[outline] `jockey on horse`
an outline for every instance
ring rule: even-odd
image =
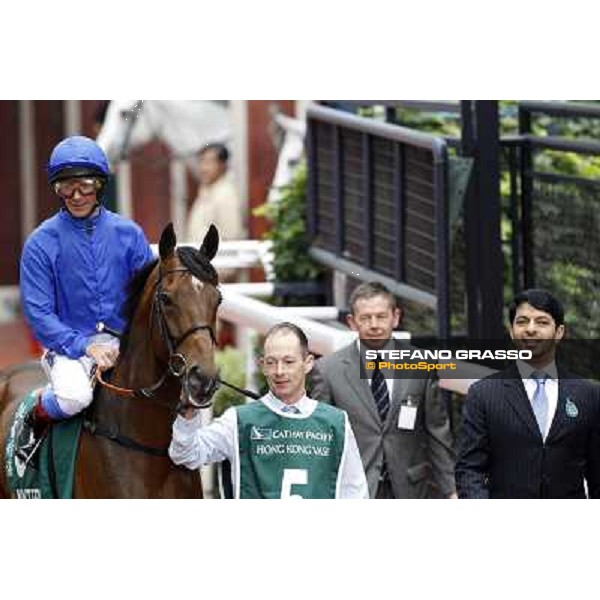
[[[43,222],[26,240],[20,264],[20,289],[25,316],[35,336],[45,347],[41,362],[50,382],[40,393],[34,408],[25,419],[23,427],[17,435],[17,455],[28,463],[52,421],[69,418],[88,407],[93,397],[91,376],[94,366],[104,371],[114,365],[119,353],[119,340],[109,333],[97,333],[99,324],[106,324],[108,331],[122,331],[126,323],[120,313],[126,294],[127,284],[135,273],[153,259],[152,251],[142,230],[137,224],[102,207],[102,196],[109,177],[109,167],[106,155],[97,143],[83,136],[71,136],[60,142],[52,152],[47,169],[49,184],[62,203],[60,210],[52,217]]]

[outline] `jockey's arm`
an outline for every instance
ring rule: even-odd
[[[26,318],[36,337],[45,347],[74,359],[83,356],[89,342],[87,337],[80,332],[64,324],[58,317],[55,296],[55,286],[52,276],[52,266],[46,254],[33,239],[24,245],[20,268],[20,285],[22,304]]]

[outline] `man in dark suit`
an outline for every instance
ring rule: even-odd
[[[312,395],[315,399],[334,404],[347,412],[355,434],[367,478],[370,498],[406,498],[455,497],[454,458],[449,418],[446,405],[439,392],[435,376],[410,379],[387,379],[380,373],[361,377],[362,366],[359,349],[359,341],[369,348],[380,349],[390,344],[393,329],[399,325],[401,313],[395,298],[386,287],[378,283],[364,283],[356,288],[349,301],[351,312],[348,318],[348,325],[359,334],[360,340],[318,361],[312,373],[313,389]]]
[[[510,333],[517,349],[531,350],[533,356],[528,362],[518,361],[507,369],[471,385],[465,403],[463,424],[459,438],[459,457],[455,468],[459,498],[585,498],[585,478],[589,497],[600,497],[600,399],[598,387],[568,372],[555,363],[556,348],[564,333],[564,312],[560,302],[545,290],[531,289],[518,294],[509,307]]]

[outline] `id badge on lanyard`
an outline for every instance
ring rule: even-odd
[[[398,428],[406,430],[414,430],[416,421],[417,407],[413,397],[409,395],[406,399],[402,401],[400,408],[398,420]]]

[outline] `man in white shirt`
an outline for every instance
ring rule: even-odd
[[[314,358],[308,351],[308,341],[301,329],[290,323],[282,323],[270,329],[265,338],[262,366],[270,391],[258,401],[239,407],[232,407],[207,427],[202,427],[197,411],[189,410],[175,420],[169,454],[175,463],[195,470],[204,464],[226,460],[231,460],[235,498],[368,498],[367,482],[354,436],[346,412],[308,398],[305,389],[306,375],[312,370]]]
[[[229,152],[225,144],[213,143],[202,148],[198,154],[198,173],[200,183],[197,196],[189,213],[186,237],[187,243],[197,246],[203,240],[211,224],[216,225],[221,241],[246,239],[245,220],[245,210],[229,172]],[[218,338],[221,348],[235,343],[235,328],[231,324],[218,320]],[[235,269],[218,269],[220,283],[230,283],[239,281],[239,271]]]
[[[229,151],[223,144],[211,144],[204,147],[198,155],[198,165],[200,185],[197,197],[190,211],[187,232],[187,241],[191,243],[200,243],[212,222],[217,227],[222,240],[237,240],[245,238],[244,219],[244,211],[235,186],[228,172]]]
[[[470,387],[465,405],[459,443],[459,455],[456,467],[456,481],[460,498],[586,498],[584,479],[587,483],[588,497],[600,498],[600,394],[597,386],[567,371],[555,362],[556,349],[565,332],[563,306],[547,290],[531,289],[518,294],[509,307],[510,334],[517,348],[531,351],[532,357],[527,363],[519,361],[505,370],[479,381]]]

